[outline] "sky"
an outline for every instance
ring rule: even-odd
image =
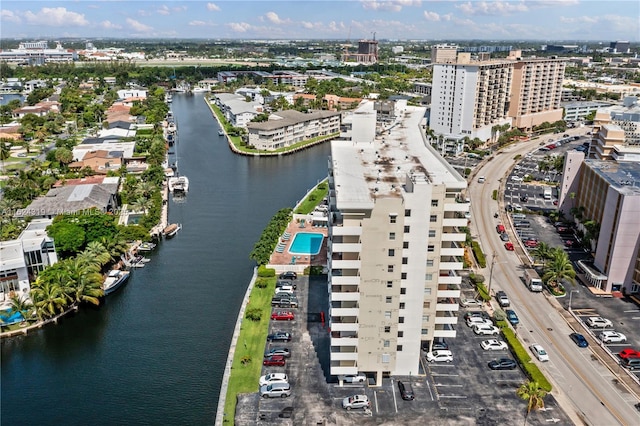
[[[121,1],[109,0],[42,1],[2,0],[0,4],[0,38],[50,39],[70,37],[91,38],[169,38],[236,39],[333,39],[354,41],[375,36],[379,39],[402,40],[583,40],[608,42],[618,40],[640,41],[640,2],[636,0],[534,0],[468,1],[446,0],[346,0],[286,1],[268,0],[202,1],[198,0],[176,1],[148,0]]]

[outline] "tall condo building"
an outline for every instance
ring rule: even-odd
[[[437,64],[433,66],[432,100],[430,116],[430,126],[436,134],[460,138],[466,137],[473,138],[477,137],[485,141],[492,136],[491,131],[492,126],[505,124],[511,122],[507,115],[509,107],[509,96],[511,88],[513,71],[513,62],[504,60],[496,61],[471,61],[469,53],[460,53],[456,62]]]
[[[463,247],[465,233],[461,228],[467,226],[466,214],[470,206],[462,195],[468,183],[427,143],[424,131],[426,108],[408,106],[405,100],[396,102],[392,122],[378,120],[374,102],[366,101],[342,122],[341,140],[332,141],[329,168],[330,223],[328,248],[331,346],[330,369],[332,375],[342,376],[361,372],[375,376],[379,385],[385,375],[409,375],[418,373],[421,342],[431,341],[436,337],[455,337],[461,278],[458,273],[463,267]]]
[[[451,63],[456,62],[457,49],[456,45],[442,44],[433,46],[431,50],[431,64],[442,63]]]

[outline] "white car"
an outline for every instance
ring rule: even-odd
[[[259,385],[260,387],[265,386],[269,384],[276,383],[288,383],[288,377],[286,374],[282,373],[270,373],[260,377],[259,381]]]
[[[342,402],[342,407],[347,410],[362,408],[369,408],[371,404],[367,396],[365,395],[355,395],[348,397],[344,398]]]
[[[498,327],[492,325],[484,324],[482,325],[475,325],[473,326],[473,330],[476,335],[491,335],[495,336],[499,334],[500,331]]]
[[[506,342],[497,340],[498,339],[488,339],[490,340],[485,340],[481,342],[481,347],[485,350],[504,350],[508,349]]]
[[[588,326],[595,328],[606,328],[613,327],[613,325],[611,321],[607,319],[600,317],[588,317],[586,323],[587,321]]]
[[[539,361],[544,362],[549,361],[549,358],[548,354],[542,346],[538,344],[534,344],[530,346],[530,349]]]
[[[468,327],[473,327],[477,325],[493,325],[493,323],[490,319],[486,319],[481,317],[472,316],[467,319],[466,323]]]
[[[623,343],[627,341],[627,339],[625,335],[621,333],[613,331],[604,331],[598,335],[599,339],[603,341],[605,343]]]
[[[511,177],[511,180],[515,182],[522,182],[524,179],[522,177],[515,175]]]
[[[426,354],[426,358],[428,362],[453,362],[453,357],[452,352],[448,350],[435,350]]]
[[[461,298],[459,303],[461,307],[481,307],[483,303],[475,299],[463,298]]]
[[[347,375],[343,377],[343,382],[346,383],[364,383],[366,380],[366,376],[363,374],[358,374],[356,375]]]

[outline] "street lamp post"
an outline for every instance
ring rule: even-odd
[[[492,258],[490,268],[490,272],[488,286],[488,294],[490,298],[491,296],[491,292],[492,278],[494,266],[496,262],[496,252],[494,251],[492,255]]]
[[[571,290],[570,293],[568,308],[569,311],[573,310],[572,309],[572,295],[575,291],[575,293],[579,293],[579,290]]]

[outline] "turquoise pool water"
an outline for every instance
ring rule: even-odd
[[[21,313],[19,312],[15,312],[11,315],[11,310],[2,310],[4,311],[0,311],[0,324],[3,325],[9,325],[23,321],[23,317]]]
[[[306,233],[297,233],[294,238],[288,251],[292,254],[311,255],[315,255],[319,253],[321,248],[324,237],[324,235],[319,233]]]
[[[132,214],[129,214],[127,220],[127,225],[129,225],[138,224],[143,215],[141,214],[136,213]]]

